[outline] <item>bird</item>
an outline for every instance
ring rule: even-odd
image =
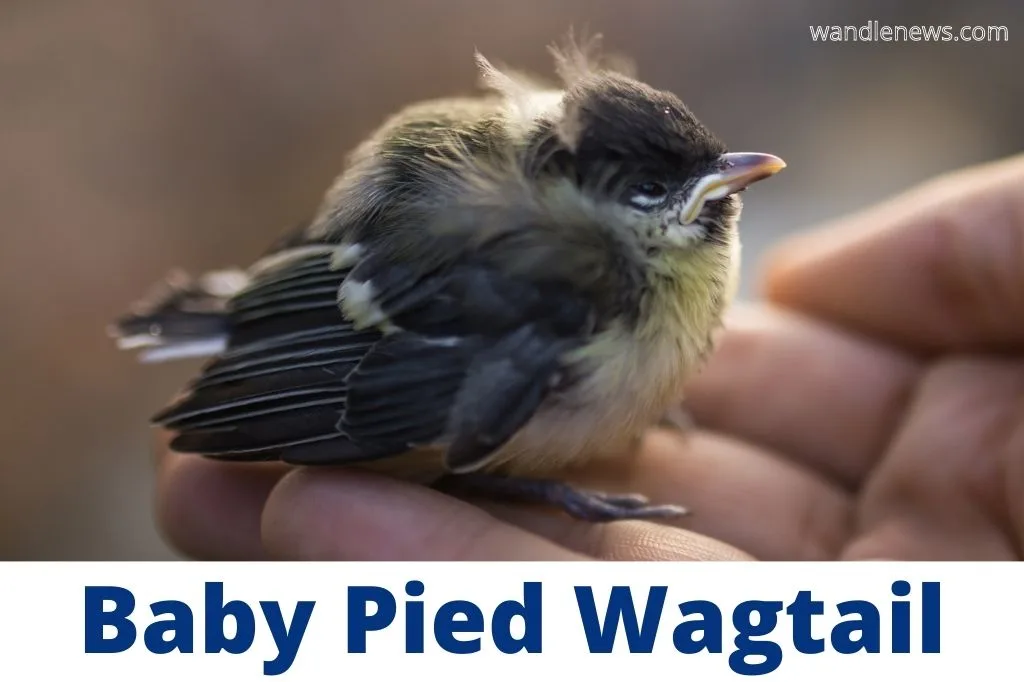
[[[171,433],[170,450],[225,461],[278,461],[301,467],[349,465],[459,494],[542,504],[587,522],[673,518],[690,512],[684,506],[653,503],[641,494],[586,489],[567,483],[567,472],[589,462],[631,456],[642,436],[680,401],[684,382],[705,364],[739,281],[741,192],[787,166],[777,155],[731,151],[676,95],[643,82],[629,66],[602,51],[600,33],[582,41],[572,35],[547,47],[555,65],[550,80],[510,69],[475,52],[480,92],[416,101],[387,117],[351,152],[308,219],[286,229],[249,265],[191,275],[179,270],[168,276],[107,328],[121,350],[137,350],[142,363],[201,357],[204,363],[179,394],[152,417],[152,424]]]

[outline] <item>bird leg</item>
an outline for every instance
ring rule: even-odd
[[[457,496],[478,496],[515,502],[547,504],[561,509],[578,520],[599,523],[621,520],[676,518],[688,514],[688,509],[674,505],[654,505],[644,495],[611,493],[581,489],[564,482],[550,479],[537,479],[501,476],[497,474],[473,473],[446,475],[434,483],[433,488]]]

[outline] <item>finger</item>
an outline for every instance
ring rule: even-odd
[[[981,359],[960,359],[942,362],[925,377],[906,420],[889,452],[864,490],[860,512],[860,531],[844,556],[854,559],[882,557],[912,560],[1016,560],[1024,543],[1024,416],[1024,363]]]
[[[281,464],[220,462],[195,456],[172,453],[161,457],[157,480],[156,510],[157,524],[169,544],[189,557],[206,560],[258,560],[266,558],[261,541],[260,525],[263,506],[272,489],[289,468]]]
[[[383,477],[358,472],[333,470],[300,470],[287,475],[273,491],[266,505],[262,521],[262,538],[272,557],[291,560],[408,561],[460,560],[477,561],[548,561],[587,560],[585,556],[497,519],[478,507],[427,488]]]
[[[755,443],[833,478],[848,487],[855,487],[872,467],[894,430],[919,371],[918,364],[903,354],[820,323],[777,309],[744,305],[733,310],[707,366],[687,385],[685,405],[700,426]]]
[[[163,429],[157,429],[153,431],[152,464],[155,470],[159,472],[166,461],[172,456],[177,454],[170,450],[170,443],[173,438],[173,434]]]
[[[602,560],[621,561],[741,561],[754,559],[749,554],[718,540],[684,529],[646,521],[623,521],[601,524],[579,521],[561,514],[550,513],[522,506],[483,502],[482,506],[495,516],[546,538],[573,551]]]
[[[656,431],[651,433],[636,457],[595,465],[573,479],[586,487],[612,491],[642,493],[656,503],[680,504],[691,510],[691,515],[673,523],[695,533],[714,538],[762,560],[834,559],[851,534],[852,500],[849,494],[811,472],[760,448],[720,435],[699,431],[684,436],[668,431]]]
[[[931,351],[998,348],[1024,341],[1024,154],[1004,161],[951,174],[817,232],[794,239],[774,254],[767,270],[766,288],[769,299],[915,349]]]

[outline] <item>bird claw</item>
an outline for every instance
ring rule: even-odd
[[[613,493],[580,489],[559,480],[516,478],[487,474],[463,474],[446,476],[434,484],[435,488],[446,492],[504,499],[509,501],[543,503],[561,509],[576,519],[596,523],[626,520],[679,518],[690,513],[686,508],[675,505],[654,505],[643,494]]]

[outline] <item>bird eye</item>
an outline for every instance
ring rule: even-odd
[[[659,206],[664,203],[668,196],[668,187],[660,182],[647,181],[634,186],[631,190],[628,196],[629,203],[638,208],[647,209]]]

